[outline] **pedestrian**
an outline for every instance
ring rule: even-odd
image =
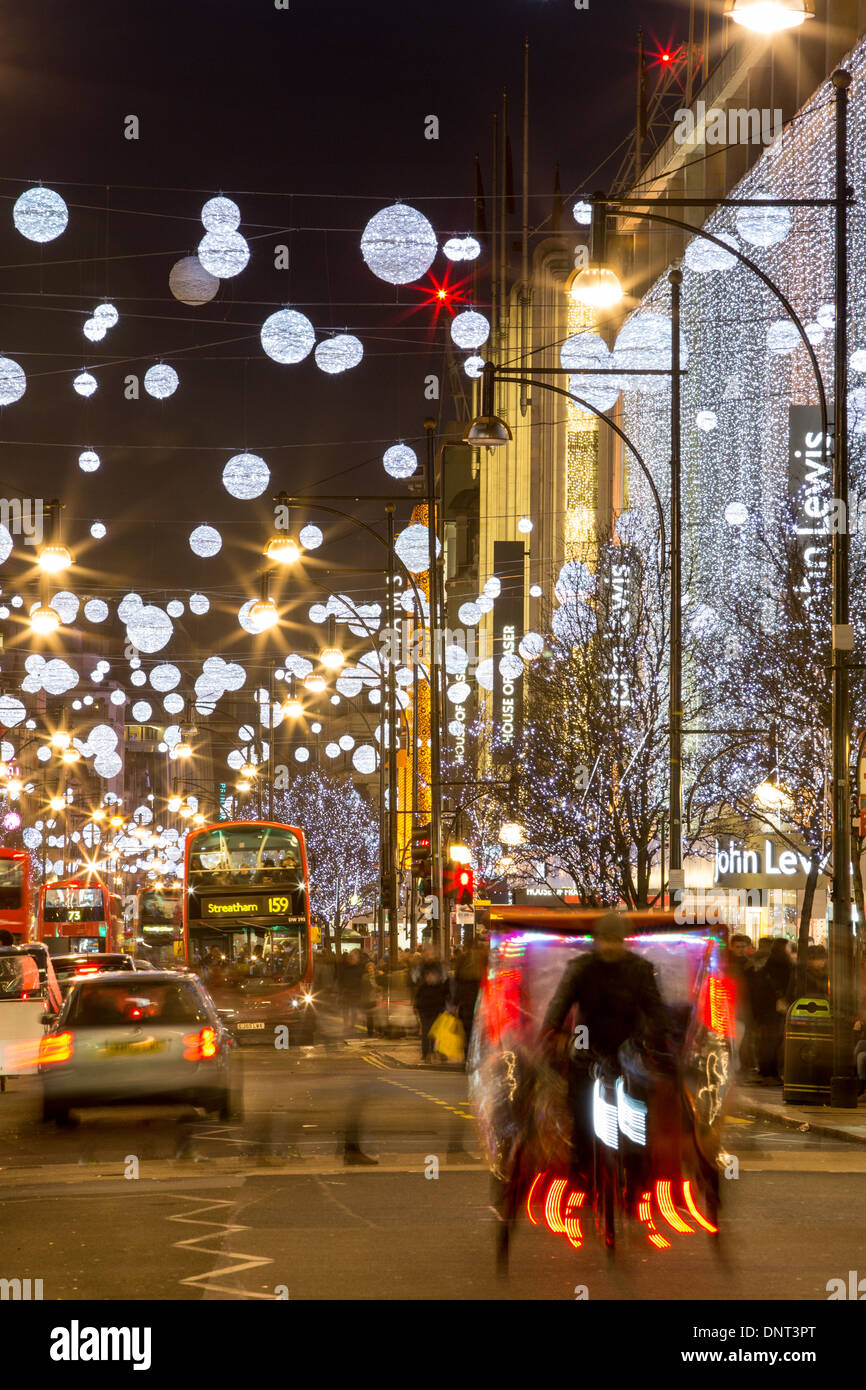
[[[344,1030],[348,1033],[354,1032],[358,1013],[361,1006],[361,986],[363,969],[360,953],[357,949],[353,949],[346,960],[340,964],[339,985],[343,1016]]]
[[[807,996],[829,998],[829,963],[827,949],[821,945],[809,945],[808,950],[804,994]]]
[[[758,1073],[764,1082],[769,1084],[781,1082],[779,1062],[786,1014],[793,986],[793,965],[787,940],[783,938],[772,939],[766,959],[751,977],[751,1002],[756,1024]]]
[[[437,1017],[446,1009],[449,996],[449,986],[437,961],[428,961],[424,964],[420,982],[416,988],[413,1003],[419,1019],[421,1037],[422,1061],[431,1061],[434,1050],[433,1041],[430,1037],[430,1030]]]
[[[382,996],[382,987],[377,981],[375,967],[371,961],[363,966],[360,991],[360,1005],[365,1015],[367,1036],[373,1036],[375,1031],[374,1027],[375,1011],[378,1003]]]
[[[458,957],[454,969],[451,982],[451,999],[464,1030],[466,1053],[467,1058],[477,998],[487,967],[487,951],[481,944],[476,942],[467,947]]]
[[[734,992],[735,1037],[739,1071],[748,1071],[754,1059],[753,1030],[749,984],[749,975],[751,968],[752,943],[749,937],[742,933],[735,933],[731,935],[725,961],[726,971]]]

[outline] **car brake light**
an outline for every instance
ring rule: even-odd
[[[187,1035],[183,1038],[184,1046],[184,1059],[194,1061],[199,1061],[213,1058],[218,1052],[215,1029],[211,1027],[203,1027],[200,1033]]]
[[[66,1062],[72,1057],[74,1050],[74,1042],[73,1035],[69,1032],[64,1032],[59,1034],[49,1035],[41,1039],[39,1047],[39,1065],[54,1063]]]
[[[735,1015],[732,983],[720,976],[710,975],[705,982],[703,994],[702,1023],[710,1030],[728,1039],[732,1039],[735,1033],[734,1020]]]

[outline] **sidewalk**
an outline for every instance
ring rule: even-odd
[[[866,1143],[866,1105],[860,1105],[856,1110],[818,1106],[800,1106],[783,1103],[781,1085],[768,1087],[736,1082],[732,1096],[732,1112],[762,1117],[783,1127],[801,1130],[808,1129],[818,1135]]]
[[[379,1037],[346,1039],[346,1046],[356,1051],[367,1051],[398,1067],[439,1072],[450,1071],[463,1072],[463,1065],[441,1061],[438,1057],[431,1063],[422,1062],[420,1054],[420,1040],[417,1036],[403,1039],[386,1039]]]

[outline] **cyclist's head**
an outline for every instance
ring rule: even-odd
[[[594,941],[596,953],[604,960],[615,960],[624,954],[626,948],[624,943],[628,928],[625,919],[619,914],[615,912],[609,912],[600,919],[594,928]]]

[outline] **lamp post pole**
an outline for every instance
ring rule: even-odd
[[[671,291],[671,461],[670,528],[670,628],[669,729],[669,867],[668,878],[671,906],[679,905],[681,891],[684,887],[682,849],[682,577],[681,566],[682,521],[681,504],[680,307],[682,272],[676,268],[668,275]]]
[[[396,704],[396,660],[393,643],[387,666],[388,834],[388,859],[387,880],[388,902],[388,941],[389,969],[392,975],[396,969],[398,954],[398,865],[397,760],[398,738]],[[387,620],[392,630],[395,622],[395,597],[394,504],[386,506],[388,543]]]
[[[432,929],[432,943],[444,951],[446,943],[443,892],[441,832],[442,800],[441,771],[440,688],[437,666],[438,650],[440,643],[436,507],[435,452],[435,420],[428,418],[424,423],[426,434],[426,479],[428,514],[429,564],[429,618],[428,629],[430,637],[429,670],[431,781],[431,859],[434,914]]]

